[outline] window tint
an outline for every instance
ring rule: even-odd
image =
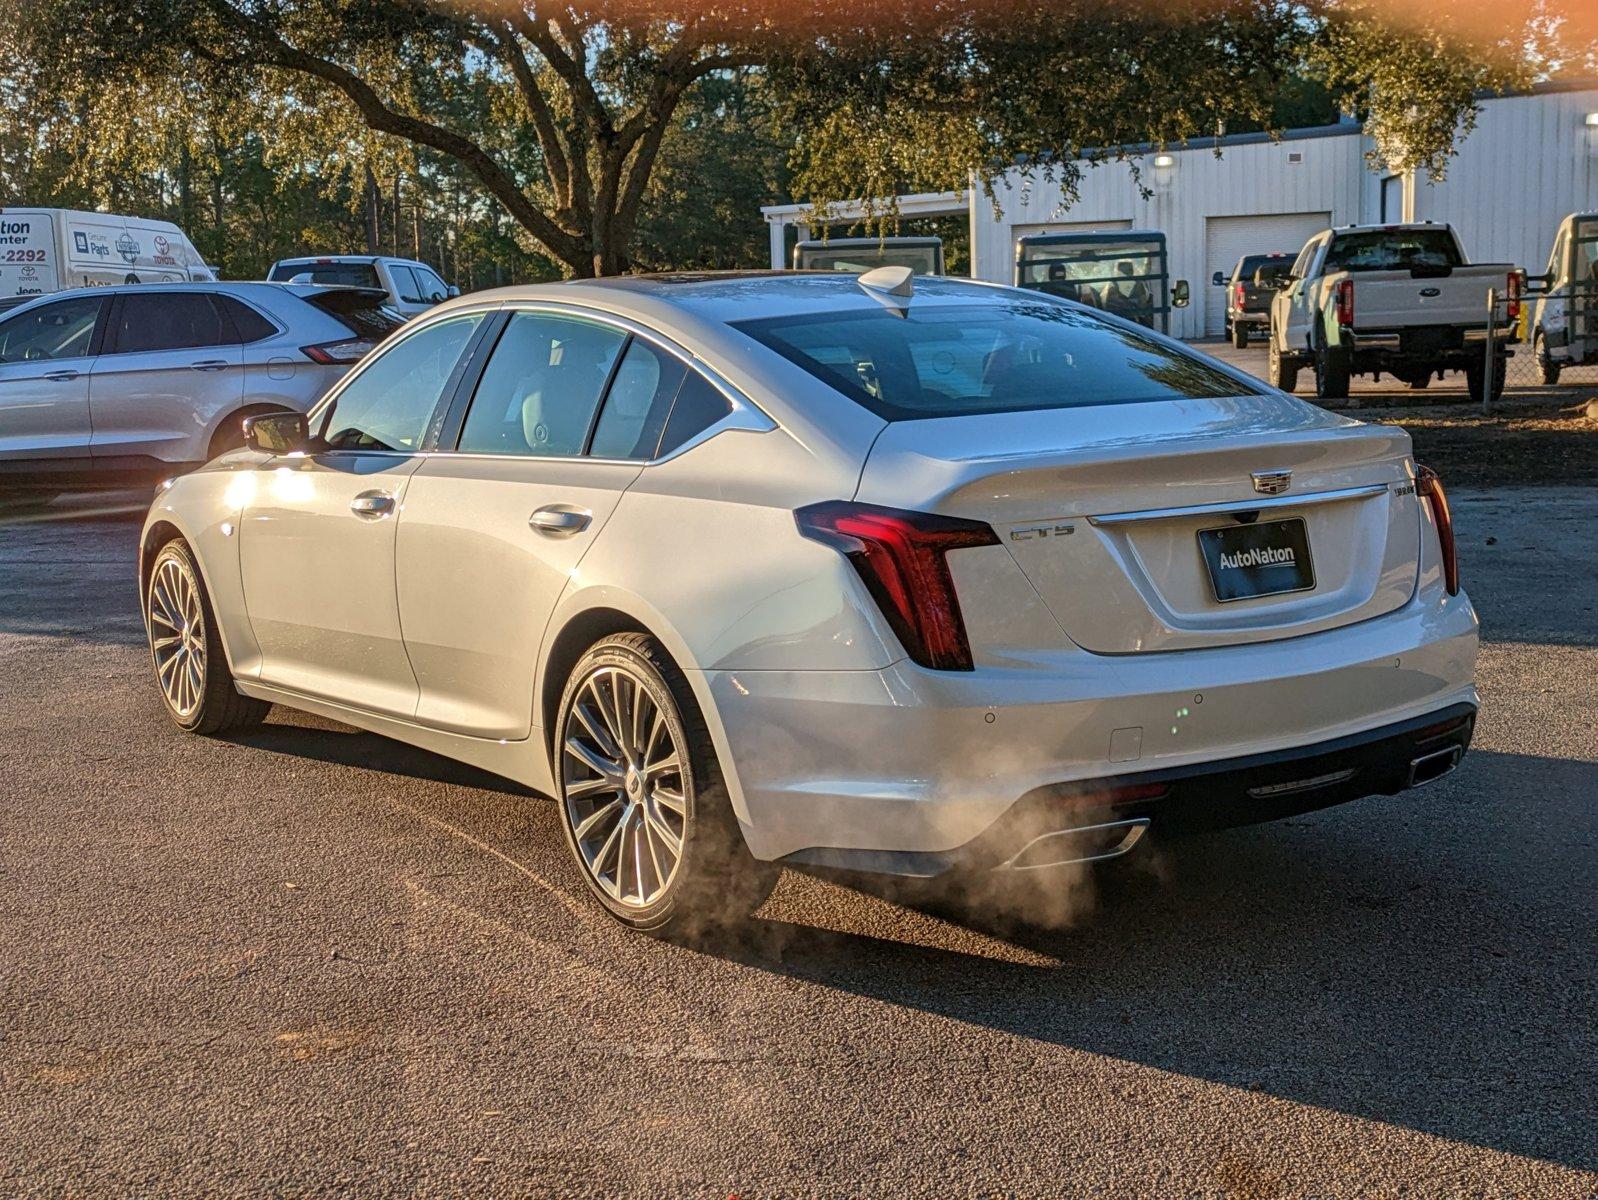
[[[1047,302],[1010,299],[977,305],[911,307],[904,316],[881,308],[774,318],[735,326],[887,420],[1255,394],[1258,390],[1208,365],[1202,359],[1142,333],[1109,324],[1090,311]]]
[[[420,286],[414,273],[409,267],[390,263],[388,269],[394,281],[396,293],[401,301],[413,303],[424,302]]]
[[[319,263],[313,260],[298,260],[275,264],[269,277],[271,281],[287,282],[302,276],[307,276],[309,282],[317,284],[377,288],[381,286],[375,266],[368,263]]]
[[[231,330],[225,329],[220,313],[208,295],[201,293],[131,292],[124,294],[110,346],[113,353],[131,353],[212,347],[233,343]]]
[[[486,367],[463,426],[458,447],[463,452],[548,456],[581,455],[600,397],[627,336],[614,328],[583,320],[522,311],[511,318]]]
[[[360,374],[338,396],[323,423],[323,436],[332,448],[415,452],[420,448],[430,417],[483,314],[468,314],[438,323],[375,353]]]
[[[595,430],[590,452],[594,457],[647,460],[654,457],[668,415],[686,372],[683,361],[635,337],[630,344],[616,372]]]
[[[238,342],[248,344],[262,340],[279,332],[274,325],[254,309],[230,296],[217,295],[212,298],[222,309],[232,323]]]
[[[711,426],[731,414],[732,406],[725,396],[697,372],[689,371],[672,407],[657,454],[661,457],[671,453]]]
[[[0,322],[0,362],[17,362],[77,358],[88,354],[96,321],[104,301],[97,297],[82,297],[50,303]]]
[[[386,297],[372,297],[346,291],[332,291],[302,296],[309,304],[334,317],[357,336],[379,341],[406,323],[406,318],[386,305]]]
[[[1307,278],[1314,258],[1322,242],[1322,237],[1318,236],[1309,241],[1302,249],[1293,266],[1292,273],[1295,277],[1302,279]]]

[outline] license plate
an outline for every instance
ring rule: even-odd
[[[1310,590],[1315,587],[1315,577],[1303,518],[1288,518],[1198,531],[1197,537],[1217,601],[1223,602]]]

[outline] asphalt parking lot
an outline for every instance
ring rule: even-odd
[[[95,499],[0,525],[0,1192],[7,1195],[480,1194],[779,1196],[1591,1196],[1598,1192],[1595,845],[1598,781],[1598,490],[1504,489],[1455,496],[1465,579],[1485,619],[1478,743],[1459,771],[1429,789],[1167,847],[1107,892],[1078,875],[976,906],[950,898],[908,904],[790,872],[745,936],[700,949],[660,944],[613,927],[583,897],[547,801],[491,777],[376,737],[279,709],[264,730],[232,742],[184,738],[168,726],[151,682],[131,571],[139,518]]]

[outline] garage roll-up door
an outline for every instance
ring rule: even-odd
[[[1226,290],[1209,285],[1214,273],[1219,270],[1228,279],[1239,258],[1247,254],[1282,251],[1294,257],[1311,236],[1330,226],[1330,212],[1215,217],[1206,218],[1206,268],[1201,284],[1205,297],[1205,333],[1212,337],[1224,333]]]

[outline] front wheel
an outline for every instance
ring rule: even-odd
[[[603,639],[582,657],[568,680],[559,709],[556,778],[565,837],[584,881],[600,904],[622,924],[659,936],[697,933],[744,919],[763,903],[781,874],[778,865],[754,859],[745,845],[706,725],[683,674],[653,637],[628,632]]]
[[[184,731],[207,735],[238,731],[259,725],[271,708],[269,703],[243,696],[235,688],[210,601],[192,552],[182,540],[173,540],[161,549],[152,568],[145,596],[145,616],[153,667],[169,717]]]

